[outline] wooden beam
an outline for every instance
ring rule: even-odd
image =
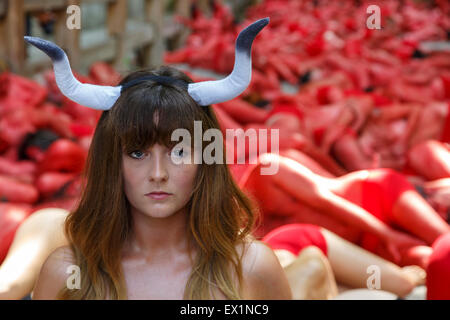
[[[176,30],[176,33],[173,39],[171,39],[171,48],[169,49],[175,49],[179,48],[184,45],[185,42],[190,32],[188,28],[182,27],[180,27],[179,30]],[[177,15],[182,17],[189,18],[190,16],[190,12],[192,1],[190,0],[177,0],[175,6],[175,15]]]
[[[23,13],[23,0],[10,0],[8,4],[6,23],[6,27],[7,51],[8,61],[13,72],[22,74],[24,70],[25,52],[25,42],[23,38],[25,31],[25,16]]]
[[[124,33],[126,25],[127,17],[127,0],[117,0],[108,4],[107,9],[107,17],[106,21],[109,32],[112,35],[117,34]]]
[[[210,17],[212,13],[212,11],[210,5],[210,1],[208,0],[197,0],[197,4],[199,9],[200,9],[205,16]]]
[[[82,0],[64,0],[65,4],[63,8],[54,11],[55,17],[55,24],[54,31],[55,41],[58,45],[62,47],[67,54],[72,67],[75,71],[79,68],[80,60],[80,49],[79,45],[80,29],[69,29],[67,26],[67,20],[69,16],[67,12],[67,8],[72,5],[80,6]]]
[[[123,69],[125,53],[126,45],[125,47],[126,35],[125,37],[126,30],[128,10],[127,9],[127,0],[118,0],[108,4],[107,11],[107,19],[106,21],[110,36],[115,39],[115,49],[116,53],[113,60],[113,66],[117,69],[121,70]]]
[[[144,62],[144,66],[152,68],[157,67],[163,64],[163,56],[165,49],[165,45],[163,35],[163,21],[165,6],[165,0],[145,0],[145,18],[147,22],[151,23],[154,29],[154,38],[152,44],[144,46],[143,50]]]
[[[3,39],[7,39],[6,32],[6,24],[7,18],[6,20],[7,8],[7,0],[0,0],[0,37]],[[3,43],[5,44],[0,46],[0,72],[4,71],[8,68],[7,64],[8,64],[7,54],[8,52],[7,43]]]
[[[7,10],[7,8],[8,0],[0,0],[0,19],[2,19],[6,16]]]
[[[69,58],[74,69],[77,70],[79,67],[81,62],[80,43],[80,29],[68,29],[67,26],[64,26],[65,34],[66,32],[65,46]],[[75,5],[80,6],[81,4],[81,0],[67,0],[67,7],[71,5]],[[67,14],[66,17],[67,19]]]

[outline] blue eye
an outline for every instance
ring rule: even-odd
[[[137,150],[138,151],[134,151],[128,154],[133,158],[136,159],[141,159],[141,157],[137,157],[133,156],[133,153],[139,153],[143,154],[141,151]]]
[[[174,152],[175,156],[179,157],[183,157],[185,153],[183,148],[179,148],[174,150],[173,149],[173,154]]]
[[[189,155],[191,150],[190,149],[189,147],[185,146],[181,147],[173,148],[171,151],[174,157],[181,158],[185,157]]]

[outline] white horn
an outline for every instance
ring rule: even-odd
[[[251,80],[252,65],[251,58],[251,49],[253,41],[256,36],[269,22],[269,18],[265,18],[257,21],[241,31],[236,41],[235,54],[235,61],[232,73],[225,78],[220,80],[190,83],[188,87],[188,91],[190,95],[199,105],[204,106],[230,100],[241,94],[248,86]]]
[[[83,106],[99,110],[107,110],[112,107],[120,95],[121,90],[121,86],[104,86],[80,83],[75,77],[72,72],[69,61],[65,52],[55,44],[49,41],[35,37],[24,36],[24,39],[28,42],[44,52],[52,59],[56,82],[62,93],[68,98]]]

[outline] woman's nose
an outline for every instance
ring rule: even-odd
[[[149,180],[158,182],[160,181],[164,181],[168,179],[168,175],[167,166],[164,159],[162,154],[155,154],[151,162],[150,167],[151,165],[149,176]]]

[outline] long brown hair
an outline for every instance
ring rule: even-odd
[[[85,181],[78,207],[71,212],[66,220],[65,231],[74,255],[75,262],[81,269],[81,289],[62,289],[58,296],[63,299],[127,299],[127,292],[121,262],[121,254],[123,247],[133,230],[129,203],[125,195],[122,173],[122,153],[145,149],[157,142],[170,147],[178,142],[171,141],[172,130],[185,127],[194,137],[194,120],[201,121],[203,132],[210,128],[220,128],[212,107],[199,106],[189,95],[185,89],[175,85],[158,83],[148,80],[126,89],[110,110],[103,111],[93,136],[83,176]],[[193,242],[199,250],[193,262],[193,267],[184,292],[184,299],[211,299],[212,287],[218,288],[228,299],[241,299],[242,273],[241,257],[235,247],[241,243],[245,243],[253,230],[257,207],[236,185],[225,162],[226,157],[224,148],[222,164],[200,164],[195,180],[193,193],[187,205],[189,241]],[[154,70],[143,70],[131,73],[119,84],[150,74],[178,78],[190,83],[194,82],[187,75],[171,67],[164,66]],[[235,274],[238,280],[238,288],[232,278]],[[158,119],[155,124],[153,120],[155,112]]]

